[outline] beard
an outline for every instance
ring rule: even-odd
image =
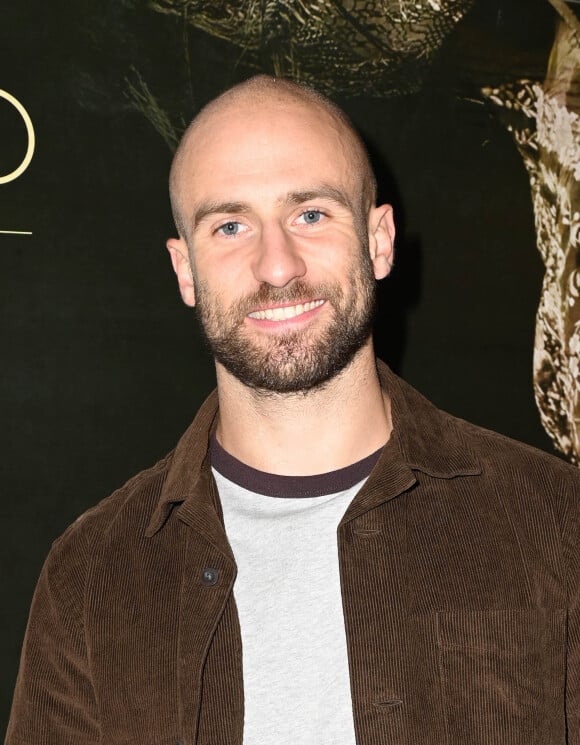
[[[353,262],[348,274],[352,284],[346,294],[339,285],[328,283],[312,284],[299,280],[284,288],[277,288],[265,283],[253,294],[240,299],[223,311],[205,283],[196,283],[197,308],[202,329],[214,358],[243,384],[259,392],[275,394],[305,393],[325,384],[344,369],[368,340],[372,329],[376,292],[372,263],[366,248],[357,262]],[[283,303],[295,303],[324,298],[334,314],[322,330],[308,328],[270,336],[246,327],[245,320],[248,314],[258,308]]]

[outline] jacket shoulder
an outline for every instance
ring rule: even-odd
[[[474,451],[484,466],[494,465],[499,468],[506,467],[510,464],[515,468],[524,466],[529,470],[539,473],[545,472],[554,477],[560,477],[580,486],[580,470],[561,458],[531,445],[518,441],[507,436],[453,416],[445,412],[440,413],[453,422],[459,435],[465,439],[466,445]]]
[[[173,450],[154,465],[136,474],[117,490],[77,517],[53,543],[51,553],[61,550],[68,544],[83,544],[88,548],[101,540],[108,533],[116,527],[123,527],[118,523],[127,523],[137,534],[143,534],[151,518],[161,494],[174,454]]]

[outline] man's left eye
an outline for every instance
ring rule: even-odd
[[[318,210],[307,210],[300,215],[300,219],[306,224],[314,224],[319,222],[322,216],[322,212]]]

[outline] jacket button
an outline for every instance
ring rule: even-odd
[[[203,570],[202,577],[202,581],[205,585],[209,586],[213,586],[218,582],[219,574],[217,569],[208,567]]]

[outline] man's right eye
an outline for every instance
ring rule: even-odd
[[[239,222],[235,221],[228,221],[219,227],[216,232],[221,233],[225,236],[228,237],[237,235],[241,227]]]

